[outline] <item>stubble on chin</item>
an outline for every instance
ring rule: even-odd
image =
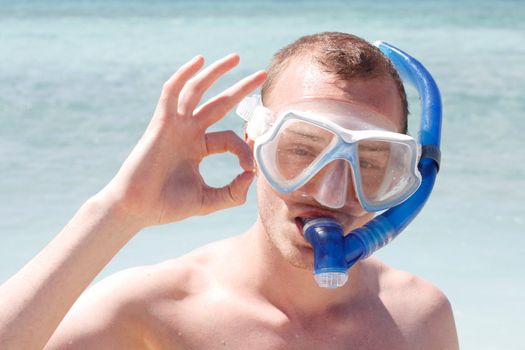
[[[261,201],[259,207],[259,212],[260,220],[264,229],[267,242],[270,248],[292,266],[304,270],[313,271],[313,254],[311,249],[306,242],[302,241],[297,230],[295,223],[288,221],[286,214],[287,210],[286,205],[282,199],[278,196],[267,186],[258,186],[258,197]]]
[[[262,222],[265,227],[266,239],[270,247],[288,263],[292,266],[304,270],[312,271],[313,267],[313,256],[312,249],[308,247],[296,237],[293,237],[297,234],[295,226],[288,231],[285,226],[277,227],[273,225],[266,225]]]

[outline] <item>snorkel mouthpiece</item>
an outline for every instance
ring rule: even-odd
[[[314,218],[312,219],[307,219],[303,229],[304,236],[309,241],[313,248],[314,254],[314,278],[319,286],[325,288],[337,288],[343,286],[348,280],[347,264],[345,260],[344,243],[343,229],[337,221],[331,218]]]
[[[310,219],[306,219],[303,229],[303,234],[312,246],[314,254],[314,278],[320,287],[329,288],[337,288],[343,286],[348,280],[348,271],[356,262],[369,256],[377,250],[388,244],[399,232],[394,229],[386,219],[379,217],[362,227],[356,229],[345,236],[341,225],[335,219],[324,217]]]

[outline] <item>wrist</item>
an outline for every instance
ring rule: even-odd
[[[101,191],[88,199],[84,206],[86,206],[87,210],[98,216],[99,215],[103,216],[108,220],[119,224],[120,230],[132,236],[133,236],[146,226],[143,219],[130,211],[127,208],[117,197],[113,196],[108,191]]]

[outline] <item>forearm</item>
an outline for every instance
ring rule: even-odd
[[[140,228],[135,219],[127,216],[115,206],[111,205],[99,196],[95,196],[84,204],[59,234],[35,257],[22,269],[0,287],[0,349],[41,349],[47,341],[77,298],[111,259],[136,233]]]

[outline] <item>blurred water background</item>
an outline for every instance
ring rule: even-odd
[[[525,254],[525,209],[521,202],[525,199],[525,66],[525,5],[523,1],[327,1],[34,1],[0,1],[0,282],[5,281],[36,253],[56,234],[83,202],[110,180],[145,128],[151,116],[163,82],[184,62],[200,52],[209,62],[234,51],[241,55],[240,66],[217,83],[207,96],[215,94],[251,72],[265,67],[276,50],[305,34],[323,31],[351,32],[371,41],[379,39],[391,42],[420,59],[434,75],[442,91],[444,110],[441,171],[429,204],[403,235],[377,255],[393,266],[413,272],[438,285],[452,301],[462,349],[524,349],[522,332],[525,321],[525,281],[522,269]],[[247,205],[179,223],[147,229],[127,245],[97,279],[127,267],[154,263],[180,255],[206,243],[239,233],[248,228],[257,216],[253,187]],[[240,170],[232,156],[217,156],[206,160],[202,169],[210,185],[224,185]],[[213,129],[241,129],[241,122],[232,112]]]

